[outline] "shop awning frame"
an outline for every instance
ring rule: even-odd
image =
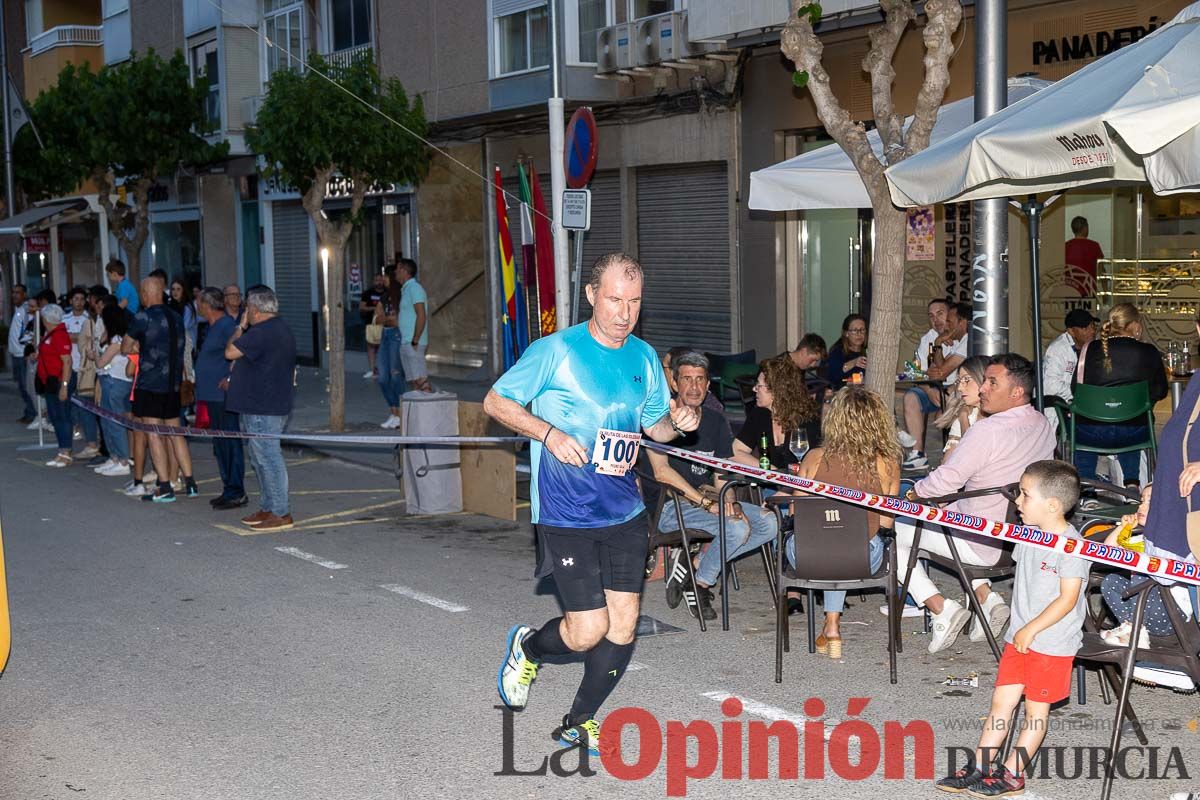
[[[65,202],[58,201],[32,207],[16,215],[0,221],[0,246],[9,247],[20,246],[20,239],[25,235],[76,219],[80,214],[88,212],[90,207],[88,201],[82,197]]]

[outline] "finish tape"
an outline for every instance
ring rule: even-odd
[[[1169,558],[1151,556],[1117,546],[1075,537],[1045,532],[1035,527],[997,521],[899,498],[879,495],[804,478],[792,474],[758,468],[662,444],[645,439],[642,446],[664,454],[756,480],[823,496],[878,512],[890,512],[900,516],[939,524],[945,528],[972,534],[985,539],[1026,544],[1046,550],[1064,553],[1096,563],[1117,566],[1138,573],[1200,586],[1200,564]]]
[[[295,433],[284,432],[279,434],[216,430],[206,428],[184,427],[139,422],[98,406],[91,402],[76,396],[70,399],[77,406],[101,418],[110,420],[125,428],[145,433],[213,439],[265,439],[303,442],[382,445],[449,445],[514,443],[527,441],[526,437],[510,436],[473,437],[469,436],[411,436],[392,434],[370,435]]]

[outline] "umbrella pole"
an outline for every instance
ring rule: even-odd
[[[1040,237],[1040,216],[1045,206],[1037,200],[1036,195],[1030,195],[1022,208],[1027,217],[1030,245],[1030,263],[1032,283],[1033,325],[1033,347],[1036,387],[1036,408],[1041,412],[1044,408],[1043,378],[1042,367],[1040,289],[1039,281],[1040,271],[1039,241]]]

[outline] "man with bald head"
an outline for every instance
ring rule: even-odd
[[[165,283],[161,277],[153,275],[142,280],[140,286],[141,308],[129,325],[128,334],[122,341],[122,352],[126,354],[138,353],[139,360],[132,407],[133,417],[152,424],[178,426],[180,414],[180,390],[184,368],[185,329],[181,316],[163,304]],[[187,496],[194,497],[198,495],[186,440],[182,437],[147,434],[148,444],[158,482],[157,491],[142,487],[135,469],[133,491],[128,493],[142,496],[143,500],[158,502],[174,502],[175,496],[172,486],[173,470],[168,459],[168,447],[172,449],[175,463],[185,476]]]

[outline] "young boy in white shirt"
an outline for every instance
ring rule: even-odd
[[[1006,645],[1000,662],[990,711],[972,762],[935,785],[943,791],[968,794],[975,797],[1017,796],[1026,790],[1022,772],[1036,754],[1045,737],[1050,706],[1070,695],[1073,660],[1082,642],[1082,627],[1086,611],[1084,586],[1090,567],[1089,561],[1020,542],[1014,548],[1016,571]],[[1017,505],[1024,523],[1050,534],[1078,538],[1078,532],[1065,520],[1079,499],[1080,481],[1076,469],[1064,461],[1046,460],[1033,463],[1022,474]],[[1002,765],[991,764],[1005,741],[1010,719],[1021,697],[1025,696],[1025,716],[1014,748]]]

